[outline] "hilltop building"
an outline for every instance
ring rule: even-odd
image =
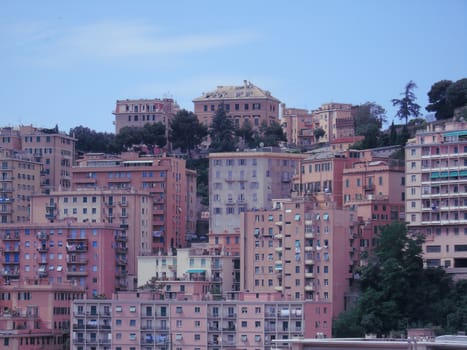
[[[236,127],[242,127],[245,121],[248,121],[250,125],[256,131],[264,123],[269,126],[272,122],[279,122],[279,106],[280,102],[277,98],[273,97],[269,91],[264,90],[245,80],[243,85],[237,86],[219,86],[213,91],[204,94],[200,97],[194,99],[194,113],[197,115],[200,122],[209,127],[218,108],[222,105],[227,115],[231,117]]]

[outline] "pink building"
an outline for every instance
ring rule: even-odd
[[[157,99],[136,99],[116,100],[116,107],[113,113],[115,116],[114,126],[117,135],[123,127],[142,127],[146,124],[160,123],[165,126],[166,134],[167,139],[170,126],[170,122],[178,111],[180,106],[171,98],[167,98]]]
[[[37,283],[29,283],[25,281],[12,281],[7,285],[3,284],[0,288],[0,338],[1,349],[24,350],[33,350],[40,349],[61,350],[69,346],[70,310],[71,300],[82,299],[84,295],[84,288],[65,283],[52,285],[41,281]]]
[[[3,253],[1,261],[3,282],[7,284],[13,281],[46,281],[51,285],[60,285],[64,283],[71,282],[80,287],[85,288],[87,297],[102,295],[111,295],[114,291],[127,288],[127,237],[125,231],[114,225],[105,224],[78,223],[68,220],[66,221],[43,224],[5,224],[0,228],[1,246]]]
[[[284,103],[281,105],[282,109],[281,124],[287,139],[288,144],[296,145],[297,147],[306,148],[316,143],[314,133],[314,125],[312,113],[305,109],[293,108],[287,108]]]
[[[151,244],[152,252],[167,251],[187,245],[187,236],[194,232],[196,220],[196,172],[186,168],[185,160],[173,157],[140,157],[135,153],[124,153],[117,157],[113,157],[100,154],[90,154],[78,162],[78,166],[73,168],[73,189],[128,190],[140,191],[146,193],[152,197],[152,204],[151,208],[152,218],[150,233],[152,240]],[[110,207],[106,213],[110,214]]]
[[[279,292],[286,298],[292,300],[306,300],[330,303],[328,311],[335,317],[344,309],[344,294],[349,286],[351,260],[349,256],[350,250],[350,240],[353,234],[349,211],[335,208],[324,195],[316,198],[310,196],[276,200],[274,210],[249,211],[244,214],[243,226],[241,230],[241,282],[240,289],[252,292]]]
[[[313,117],[315,125],[314,129],[320,128],[325,131],[325,135],[319,139],[319,142],[330,142],[336,139],[355,135],[354,128],[354,123],[352,113],[352,104],[336,103],[327,103],[321,105],[318,109],[313,111]]]
[[[243,85],[239,86],[219,86],[213,91],[205,93],[200,97],[194,99],[194,113],[197,115],[200,122],[209,127],[216,112],[220,105],[223,104],[226,114],[231,117],[236,127],[241,127],[247,120],[253,129],[257,130],[264,122],[267,125],[274,121],[279,122],[279,107],[280,101],[271,95],[269,91],[264,90],[245,80]]]
[[[136,281],[137,273],[137,256],[152,254],[152,234],[151,227],[153,199],[148,193],[127,189],[102,190],[85,188],[78,190],[53,192],[49,195],[38,195],[32,197],[31,216],[32,222],[39,224],[45,224],[49,222],[62,221],[71,219],[80,223],[96,223],[101,224],[112,223],[125,230],[128,237],[127,244],[128,251],[126,255],[129,289],[135,289],[137,285]]]
[[[321,334],[329,336],[331,329],[322,326],[325,320],[329,326],[332,318],[327,303],[323,303],[282,300],[278,294],[241,293],[238,300],[198,300],[194,298],[180,301],[159,299],[153,292],[139,292],[137,293],[118,293],[108,300],[75,300],[73,304],[71,349],[76,350],[99,344],[101,349],[169,349],[180,350],[241,348],[249,350],[264,349],[287,349],[289,344],[285,343],[277,348],[272,342],[277,339],[284,340],[302,336],[314,337]],[[318,312],[320,317],[314,318]]]

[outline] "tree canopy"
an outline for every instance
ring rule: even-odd
[[[68,135],[74,136],[77,140],[76,145],[77,151],[84,153],[93,152],[113,153],[118,151],[115,144],[115,134],[111,133],[99,132],[94,131],[87,127],[81,126],[76,126],[78,127],[71,128]]]
[[[117,135],[116,138],[116,142],[117,148],[121,151],[126,150],[138,145],[146,145],[151,153],[153,153],[155,147],[162,147],[166,145],[165,126],[161,123],[146,123],[143,128],[139,127],[123,127]]]
[[[411,116],[416,117],[420,116],[420,106],[416,102],[416,97],[413,90],[418,87],[413,81],[409,81],[405,87],[404,92],[401,93],[402,97],[401,99],[392,99],[391,101],[393,105],[399,108],[396,114],[396,116],[402,120],[405,119],[405,123],[407,124],[408,120]]]
[[[269,125],[264,121],[261,126],[260,129],[261,136],[260,136],[258,141],[263,143],[265,147],[266,146],[278,146],[280,141],[287,141],[286,137],[284,133],[281,125],[276,121],[272,121]]]
[[[200,123],[197,117],[194,113],[182,109],[177,113],[170,123],[169,140],[172,144],[173,148],[180,148],[182,152],[187,152],[190,159],[191,157],[191,150],[195,149],[201,143],[208,133],[207,127]]]
[[[222,104],[218,108],[210,126],[209,134],[211,139],[211,142],[209,148],[209,152],[230,152],[236,150],[235,129],[232,120],[228,117]]]
[[[370,254],[368,265],[362,268],[360,283],[360,296],[354,308],[344,312],[336,320],[333,326],[334,335],[340,337],[362,335],[369,333],[388,336],[394,331],[399,332],[404,331],[409,327],[438,326],[447,331],[467,331],[467,313],[459,313],[458,310],[467,311],[467,297],[458,297],[467,289],[467,281],[461,281],[456,284],[448,274],[441,268],[423,268],[422,251],[423,238],[419,237],[409,237],[405,223],[395,222],[382,228],[378,236],[378,243],[376,247]],[[350,319],[353,324],[346,324]]]
[[[452,83],[452,81],[448,80],[442,80],[433,84],[428,94],[430,104],[426,106],[426,110],[431,112],[435,112],[435,116],[437,120],[451,118],[453,113],[453,109],[451,105],[447,101],[446,94],[447,96],[447,90]]]

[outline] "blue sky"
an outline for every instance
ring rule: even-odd
[[[241,85],[245,79],[266,90],[290,107],[316,109],[323,103],[334,101],[356,104],[372,101],[384,106],[390,120],[396,113],[389,100],[399,97],[409,79],[417,84],[417,102],[424,108],[428,102],[426,95],[433,83],[442,79],[458,80],[467,76],[467,0],[455,0],[303,1],[248,0],[224,1],[92,1],[4,0],[0,12],[0,126],[33,125],[40,127],[53,127],[57,124],[63,132],[80,125],[99,131],[114,132],[112,111],[117,99],[173,97],[184,109],[193,110],[192,100],[219,85]]]

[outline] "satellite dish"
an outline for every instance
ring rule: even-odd
[[[264,143],[262,142],[260,142],[259,146],[262,147],[264,147]]]

